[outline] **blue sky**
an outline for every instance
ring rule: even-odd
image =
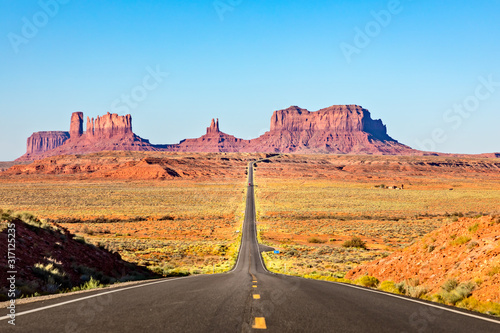
[[[212,117],[219,117],[222,131],[245,139],[254,138],[267,131],[272,111],[295,105],[314,111],[334,104],[358,104],[369,110],[374,118],[383,120],[393,138],[415,148],[457,153],[476,153],[500,151],[500,35],[500,2],[448,0],[438,2],[421,0],[361,1],[228,0],[212,1],[100,1],[56,0],[26,1],[0,0],[0,98],[2,102],[0,121],[0,160],[11,160],[25,153],[26,139],[32,132],[46,130],[69,130],[70,112],[83,111],[87,117],[101,115],[109,111],[132,114],[134,132],[154,143],[176,143],[182,139],[202,136]]]

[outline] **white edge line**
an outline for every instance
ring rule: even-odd
[[[354,288],[363,291],[370,292],[395,298],[419,304],[432,307],[450,312],[486,321],[491,322],[496,324],[500,324],[500,318],[499,320],[477,315],[463,311],[469,311],[471,310],[464,309],[461,311],[450,308],[437,304],[433,302],[426,302],[420,301],[410,297],[405,297],[395,294],[372,289],[351,284],[325,280],[314,279],[310,279],[298,276],[290,275],[279,273],[269,272],[272,274],[287,277],[300,279],[304,279],[309,281],[313,281],[324,282],[342,286]]]
[[[144,287],[156,284],[183,279],[189,278],[194,276],[190,276],[184,277],[166,279],[145,284],[138,285],[129,287],[117,289],[92,295],[63,302],[51,305],[22,312],[14,314],[16,317],[19,316],[44,310],[69,304],[101,296],[118,292],[137,288]],[[0,321],[8,319],[11,319],[11,317],[7,315],[7,316],[0,317]]]
[[[331,283],[339,285],[347,286],[355,289],[367,291],[383,295],[385,295],[415,303],[432,307],[451,312],[487,321],[498,324],[500,324],[500,321],[493,319],[473,314],[438,305],[434,303],[430,303],[417,300],[413,298],[399,296],[399,295],[367,288],[362,287],[350,284],[324,280],[316,280],[318,281],[322,281]],[[469,310],[464,309],[465,311]]]

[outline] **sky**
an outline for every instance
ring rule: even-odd
[[[327,1],[293,0],[113,1],[46,0],[34,1],[0,0],[0,161],[10,161],[24,154],[27,138],[35,131],[69,130],[71,112],[82,111],[87,118],[107,113],[132,114],[134,132],[156,144],[178,143],[181,139],[203,136],[212,118],[219,118],[221,131],[245,139],[256,138],[269,129],[272,112],[294,105],[313,111],[338,104],[357,104],[369,110],[373,119],[382,119],[391,137],[416,149],[453,153],[500,152],[500,19],[500,2],[453,0]]]

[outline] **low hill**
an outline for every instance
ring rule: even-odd
[[[4,180],[13,179],[17,181],[21,179],[26,180],[38,180],[55,179],[66,180],[70,179],[77,180],[93,179],[124,180],[138,180],[209,179],[213,177],[223,177],[228,178],[241,177],[241,173],[235,175],[235,170],[242,173],[248,161],[267,157],[270,154],[251,154],[243,153],[239,154],[221,153],[189,153],[157,152],[106,151],[81,155],[65,155],[49,157],[26,164],[15,165],[0,173],[0,179]]]
[[[381,281],[392,281],[396,283],[404,281],[413,281],[430,295],[441,295],[446,303],[455,303],[451,301],[446,301],[447,292],[451,292],[461,285],[468,288],[475,299],[485,302],[500,302],[500,216],[484,216],[476,218],[462,218],[425,236],[421,240],[410,246],[385,258],[360,266],[347,273],[346,278],[351,279],[356,279],[364,275],[374,276]]]
[[[0,252],[8,254],[9,225],[15,225],[15,249],[9,248],[10,252],[15,255],[15,263],[13,267],[7,266],[7,261],[5,260],[0,271],[0,279],[5,282],[9,276],[8,271],[16,270],[16,297],[29,296],[36,294],[51,294],[78,288],[93,279],[96,283],[107,284],[119,281],[126,281],[150,278],[155,276],[145,268],[123,261],[119,254],[110,252],[103,248],[86,243],[83,238],[78,238],[65,229],[55,224],[43,222],[28,214],[15,215],[10,212],[0,210]],[[0,292],[0,300],[7,300],[8,289],[3,282]]]

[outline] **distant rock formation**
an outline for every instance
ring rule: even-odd
[[[133,134],[132,129],[132,119],[130,114],[123,116],[119,116],[116,114],[112,114],[108,113],[100,118],[99,115],[96,119],[87,117],[87,129],[86,133],[87,139],[92,140],[109,139],[115,137],[125,137],[131,134]]]
[[[65,141],[69,139],[71,133],[60,131],[45,131],[43,132],[37,132],[32,134],[27,140],[27,154],[31,156],[35,156],[54,149],[64,144]]]
[[[381,120],[373,120],[368,110],[356,105],[336,105],[313,112],[294,106],[274,112],[271,118],[270,131],[257,138],[250,140],[240,139],[219,130],[219,119],[213,119],[204,136],[194,139],[185,139],[177,144],[155,145],[133,133],[132,128],[132,119],[130,115],[121,116],[109,113],[95,118],[87,118],[86,129],[84,133],[83,113],[77,111],[71,115],[70,132],[36,132],[28,140],[27,153],[17,160],[28,161],[61,154],[79,154],[111,150],[193,152],[248,152],[271,153],[324,153],[347,154],[408,155],[438,155],[434,153],[418,151],[400,143],[389,136],[386,127]]]
[[[172,146],[166,150],[182,152],[241,152],[250,144],[250,140],[246,140],[240,139],[222,132],[219,129],[219,120],[212,119],[210,127],[207,128],[206,134],[199,138],[195,139],[187,139],[183,140],[177,145]]]
[[[207,132],[206,134],[218,133],[220,132],[219,127],[219,121],[217,118],[216,122],[213,118],[210,127],[207,128]]]
[[[144,151],[158,150],[146,140],[141,138],[133,133],[132,128],[132,120],[131,115],[120,116],[116,114],[110,114],[109,111],[106,115],[93,119],[87,118],[87,131],[83,132],[83,112],[76,112],[71,115],[70,132],[36,132],[27,140],[27,153],[16,160],[21,161],[26,161],[39,159],[50,156],[70,154],[82,154],[109,150]]]
[[[399,143],[387,134],[386,126],[379,120],[373,120],[368,110],[356,105],[336,105],[314,112],[294,106],[283,110],[275,111],[271,119],[271,130],[260,137],[251,141],[251,146],[264,152],[338,153],[343,154],[381,154],[394,155],[419,153],[409,147]]]
[[[75,139],[83,135],[83,113],[81,112],[74,112],[72,115],[71,119],[70,128],[70,137],[74,139]]]

